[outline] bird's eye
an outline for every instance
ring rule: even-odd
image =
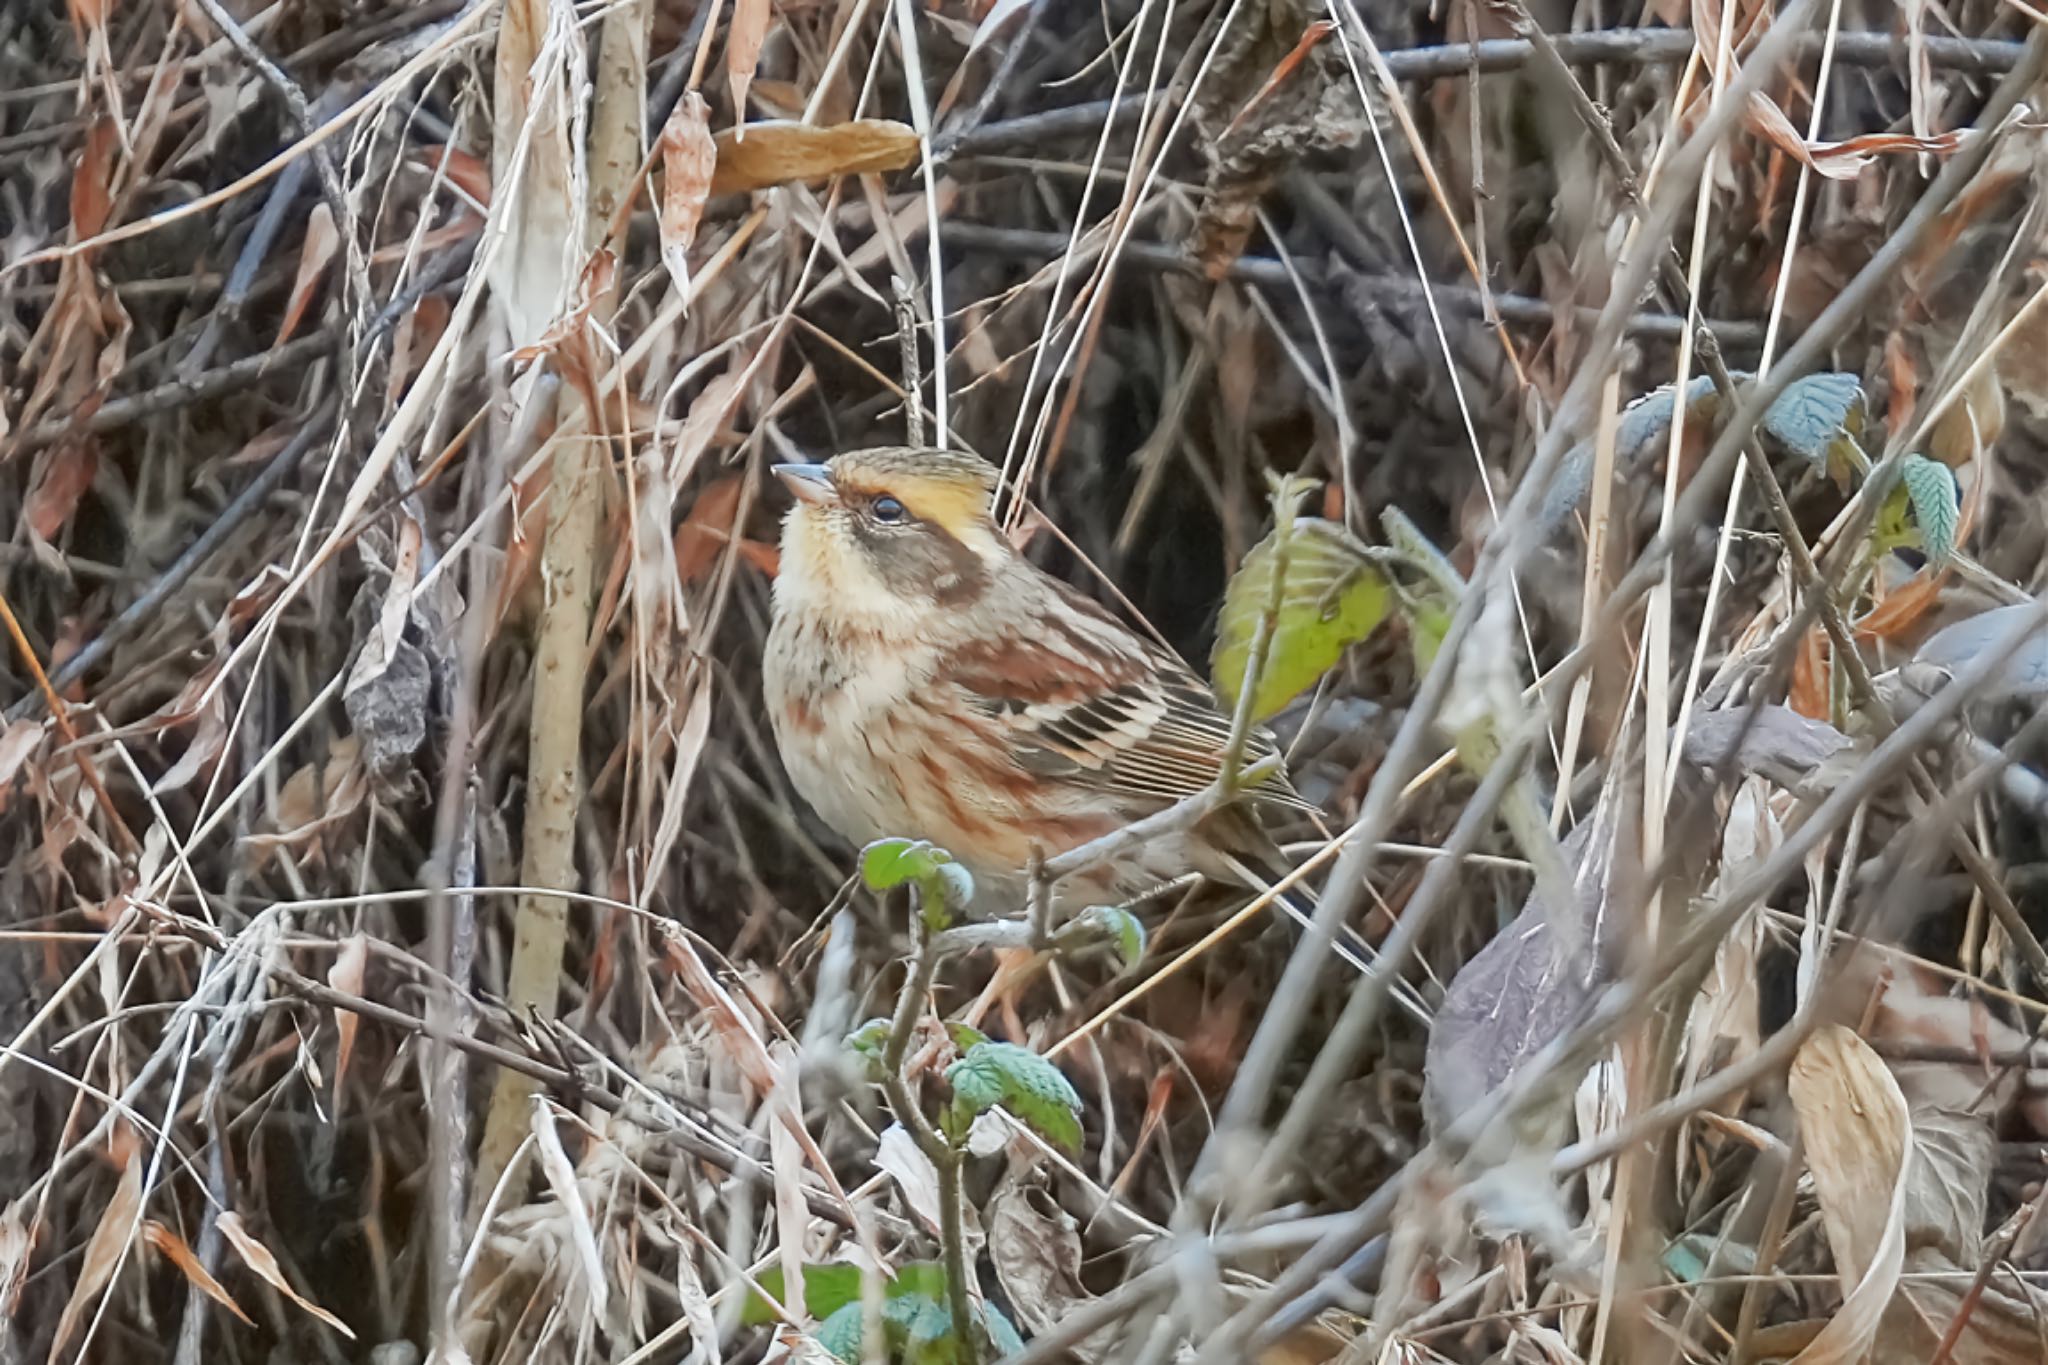
[[[907,520],[907,510],[901,502],[894,497],[883,496],[876,499],[872,506],[872,513],[876,521],[886,524],[896,524]]]

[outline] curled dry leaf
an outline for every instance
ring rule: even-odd
[[[1746,118],[1751,128],[1787,154],[1823,177],[1840,180],[1853,179],[1882,155],[1906,153],[1950,154],[1962,145],[1967,131],[1959,129],[1936,135],[1916,136],[1909,134],[1865,134],[1840,142],[1806,141],[1777,104],[1765,94],[1758,92],[1752,94]]]
[[[709,108],[702,95],[692,90],[679,101],[664,126],[660,140],[663,169],[663,188],[657,216],[663,262],[680,295],[689,294],[688,251],[694,240],[713,181],[718,154],[708,128]]]
[[[758,122],[719,132],[711,139],[717,159],[709,181],[709,193],[718,196],[836,175],[891,171],[908,167],[919,158],[920,142],[914,128],[891,119],[863,119],[823,127],[789,121]]]
[[[219,1215],[218,1226],[247,1266],[280,1293],[310,1315],[352,1340],[356,1339],[356,1334],[338,1318],[294,1289],[285,1278],[273,1254],[244,1227],[238,1214],[230,1211]]]

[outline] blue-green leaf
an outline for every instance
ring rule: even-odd
[[[976,1045],[947,1069],[946,1078],[955,1095],[944,1125],[956,1141],[963,1137],[975,1116],[999,1104],[1054,1146],[1075,1153],[1081,1146],[1080,1097],[1061,1072],[1048,1059],[1016,1044],[989,1042]]]
[[[1077,928],[1105,935],[1113,941],[1123,968],[1128,970],[1136,966],[1143,958],[1147,942],[1146,930],[1138,917],[1125,907],[1112,905],[1097,905],[1084,910],[1074,922]]]
[[[982,1308],[983,1324],[991,1343],[1000,1354],[1005,1357],[1022,1351],[1026,1345],[1021,1335],[1003,1311],[992,1303],[984,1301]]]
[[[1788,385],[1765,413],[1760,424],[1764,432],[1786,450],[1842,481],[1867,465],[1858,441],[1865,423],[1866,399],[1859,377],[1852,373],[1830,372],[1804,376]]]
[[[1960,506],[1955,479],[1948,467],[1919,454],[1908,454],[1901,465],[1901,479],[1920,530],[1921,544],[1930,562],[1939,568],[1953,556],[1960,514]]]
[[[842,1306],[822,1320],[815,1333],[815,1338],[822,1347],[837,1359],[849,1365],[862,1365],[864,1334],[864,1314],[862,1304],[857,1300]]]

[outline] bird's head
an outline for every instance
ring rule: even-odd
[[[786,600],[806,599],[849,614],[872,615],[897,607],[915,611],[968,606],[981,597],[1010,552],[989,516],[998,471],[980,457],[965,452],[910,448],[880,448],[843,453],[822,464],[779,464],[773,469],[797,498],[785,522],[778,594]]]

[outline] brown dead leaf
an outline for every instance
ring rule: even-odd
[[[339,235],[329,206],[322,200],[314,205],[308,217],[306,230],[296,274],[282,321],[272,346],[283,345],[295,332],[339,247]]]
[[[327,975],[327,983],[332,989],[356,996],[363,994],[368,958],[367,936],[357,932],[344,941]],[[334,1011],[338,1035],[338,1042],[334,1073],[333,1094],[338,1109],[360,1019],[355,1011],[337,1006]]]
[[[223,1306],[244,1324],[252,1327],[256,1325],[212,1274],[205,1267],[186,1242],[171,1229],[152,1218],[143,1224],[143,1234],[146,1241],[170,1260],[194,1287]]]
[[[1795,663],[1788,699],[1791,709],[1800,715],[1813,719],[1824,720],[1830,715],[1830,694],[1828,644],[1822,628],[1812,626],[1801,640]]]
[[[491,203],[492,191],[490,171],[484,163],[470,153],[442,144],[427,144],[414,149],[430,173],[438,170],[479,209],[487,209]]]
[[[663,187],[657,215],[662,259],[679,293],[687,297],[689,286],[688,258],[714,178],[714,167],[719,157],[708,129],[709,109],[702,95],[693,90],[686,93],[673,110],[662,131],[660,145],[663,164]]]
[[[310,1315],[352,1340],[356,1340],[356,1334],[338,1318],[294,1289],[285,1278],[273,1254],[244,1227],[237,1213],[222,1212],[218,1218],[218,1226],[246,1265],[279,1292]]]
[[[138,1226],[142,1208],[143,1157],[141,1147],[126,1127],[117,1128],[113,1146],[123,1172],[85,1247],[74,1288],[61,1313],[50,1353],[52,1360],[62,1356],[84,1314],[88,1312],[117,1269]]]
[[[743,135],[746,116],[748,86],[752,82],[771,19],[771,0],[735,0],[727,38],[726,57],[727,72],[732,94],[734,121],[740,127],[736,135]]]
[[[793,182],[817,180],[831,175],[894,171],[916,163],[921,145],[914,128],[893,120],[861,119],[825,127],[786,121],[759,122],[745,125],[743,140],[738,129],[723,130],[712,139],[717,161],[709,182],[710,195],[738,193]]]
[[[1884,154],[1949,154],[1961,147],[1966,129],[1927,136],[1885,133],[1861,135],[1841,142],[1809,142],[1800,134],[1783,111],[1767,94],[1754,92],[1745,117],[1751,128],[1777,147],[1823,177],[1839,180],[1852,180]]]
[[[85,493],[90,489],[98,470],[98,443],[89,436],[62,439],[45,448],[36,458],[30,490],[23,506],[22,517],[29,530],[43,542],[53,541],[62,529],[69,524]]]
[[[1788,1088],[1797,1116],[1827,1236],[1846,1297],[1840,1311],[1795,1360],[1795,1365],[1854,1365],[1866,1356],[1896,1291],[1904,1262],[1908,1157],[1913,1137],[1907,1102],[1883,1060],[1850,1029],[1831,1024],[1816,1031],[1802,1046],[1791,1067]]]

